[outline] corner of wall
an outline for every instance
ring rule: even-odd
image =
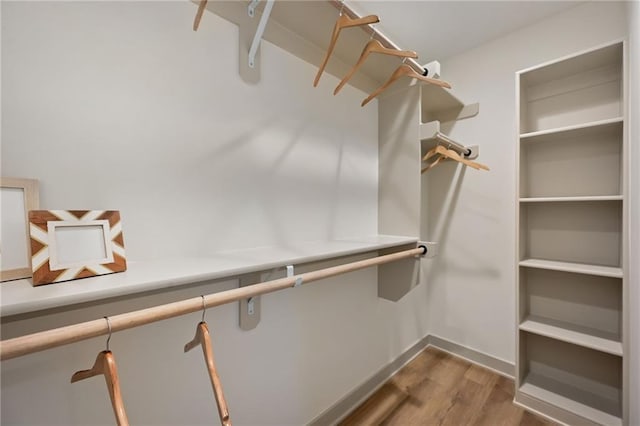
[[[629,229],[630,233],[629,266],[629,304],[628,308],[630,313],[629,324],[629,375],[630,379],[627,403],[629,410],[628,424],[635,425],[640,424],[640,406],[632,401],[640,401],[640,311],[640,265],[632,260],[640,258],[640,170],[633,166],[640,158],[640,126],[638,118],[640,114],[640,54],[640,2],[632,1],[627,3],[629,9],[627,15],[629,30],[629,79],[628,83],[629,93],[629,151],[630,166],[629,197]]]

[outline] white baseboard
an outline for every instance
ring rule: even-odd
[[[453,342],[434,335],[429,335],[428,338],[429,343],[428,346],[432,346],[467,360],[473,363],[489,369],[503,376],[513,379],[515,375],[515,365],[507,361]]]
[[[428,335],[387,365],[373,375],[363,383],[311,421],[308,426],[320,426],[335,425],[369,397],[383,385],[398,371],[429,346],[437,348],[494,371],[501,375],[513,378],[515,370],[515,365],[509,362],[433,335]]]

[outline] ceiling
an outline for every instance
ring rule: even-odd
[[[375,14],[380,17],[380,23],[375,26],[402,49],[415,50],[419,55],[419,62],[424,64],[436,59],[441,60],[473,48],[525,26],[582,3],[582,1],[459,1],[432,1],[428,0],[416,1],[397,0],[389,1],[352,0],[348,3],[362,15]]]

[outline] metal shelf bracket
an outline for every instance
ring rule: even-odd
[[[268,21],[274,4],[274,0],[266,0],[266,4],[252,42],[248,56],[248,66],[251,68],[255,68],[255,59]],[[253,0],[250,4],[248,10],[249,16],[254,16],[256,7],[259,1],[260,0]]]

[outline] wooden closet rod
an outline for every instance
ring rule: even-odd
[[[401,51],[402,49],[371,25],[366,25],[359,27],[362,29],[370,35],[371,35],[381,43],[385,47],[396,50]],[[355,12],[345,3],[339,0],[328,0],[329,3],[333,5],[336,9],[340,10],[351,19],[357,19],[362,17]],[[415,71],[422,75],[427,75],[427,70],[414,59],[412,58],[406,58],[405,63],[411,66],[415,69]]]
[[[411,257],[425,254],[427,249],[424,245],[419,247],[373,258],[261,283],[193,298],[108,317],[112,332],[124,330],[166,319],[199,311],[204,308],[209,308],[281,290],[296,285],[297,280],[302,279],[302,285],[326,278],[369,267],[384,264]],[[5,360],[103,335],[109,334],[109,327],[104,318],[94,320],[0,341],[0,360]]]

